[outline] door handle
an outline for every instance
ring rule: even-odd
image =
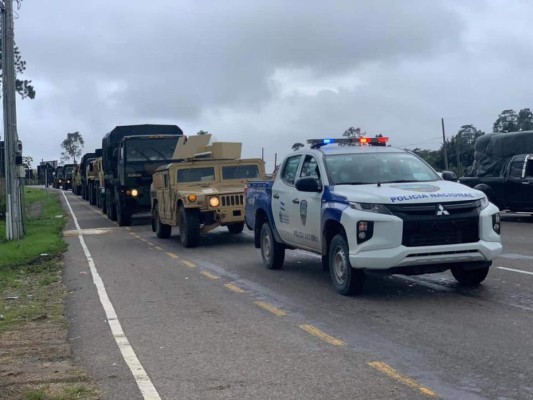
[[[299,204],[300,202],[298,198],[296,198],[291,201],[295,204]]]
[[[279,197],[279,193],[278,195],[277,193],[273,195],[273,198],[278,199],[279,199],[280,195]]]

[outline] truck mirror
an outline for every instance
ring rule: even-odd
[[[311,177],[305,177],[301,178],[296,181],[295,186],[298,191],[307,192],[319,192],[322,190],[322,186],[319,180],[314,177],[309,176]]]
[[[452,171],[444,171],[443,170],[442,175],[443,180],[450,181],[457,181],[457,175]]]

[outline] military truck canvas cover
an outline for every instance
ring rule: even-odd
[[[503,175],[505,168],[512,157],[519,154],[533,154],[533,131],[522,131],[524,132],[500,133],[493,133],[484,135],[478,138],[475,143],[474,163],[470,175],[479,177],[488,176],[499,176]]]

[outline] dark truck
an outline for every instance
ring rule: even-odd
[[[106,211],[109,219],[117,221],[120,226],[131,225],[132,216],[135,212],[150,211],[150,187],[154,171],[171,160],[179,137],[183,135],[183,131],[176,125],[131,125],[129,126],[117,126],[112,131],[105,135],[102,141],[102,164],[104,176]]]
[[[460,183],[479,190],[485,193],[491,202],[501,210],[507,210],[519,212],[533,212],[533,131],[524,131],[511,133],[493,133],[482,136],[476,140],[474,162],[470,170],[469,176],[458,179]]]
[[[67,190],[72,189],[75,170],[77,166],[77,164],[65,164],[63,167],[63,180],[62,184],[63,190]]]

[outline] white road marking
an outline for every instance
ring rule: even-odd
[[[526,271],[515,269],[503,267],[496,267],[499,269],[515,272],[526,274],[533,275],[533,272]]]
[[[81,228],[70,204],[64,192],[63,193],[66,203],[69,209],[77,230],[80,243],[84,251],[101,303],[103,307],[114,338],[122,354],[124,359],[130,370],[144,399],[147,400],[162,400],[136,355],[125,334],[122,328],[114,308],[108,296],[103,282],[97,270],[93,259],[83,237],[83,232]]]

